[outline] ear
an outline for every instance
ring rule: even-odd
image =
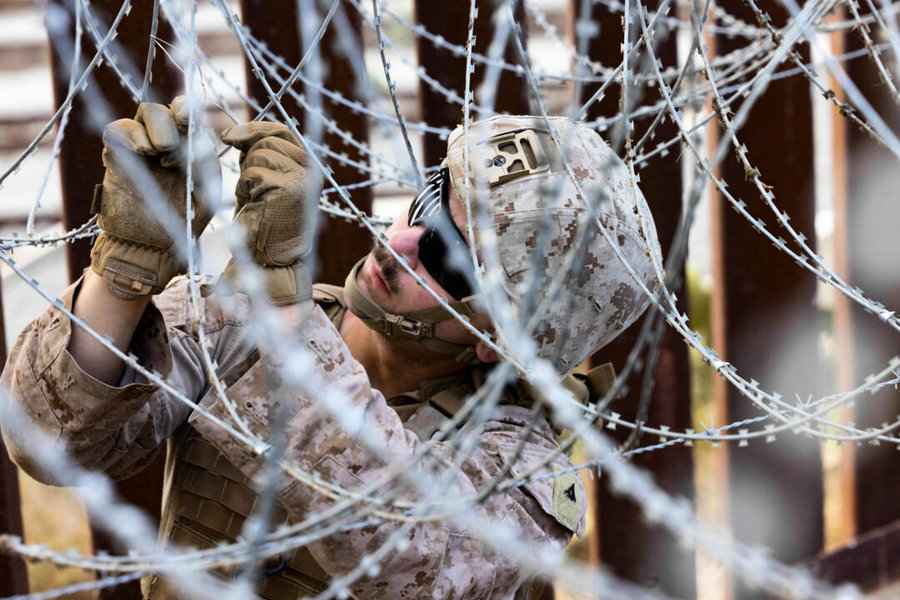
[[[476,357],[483,363],[489,364],[498,362],[499,358],[496,352],[480,339],[475,346]]]

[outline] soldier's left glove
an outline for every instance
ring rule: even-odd
[[[236,189],[236,205],[234,221],[244,227],[248,252],[263,270],[267,291],[274,305],[285,305],[305,302],[311,300],[312,284],[306,260],[311,248],[313,232],[309,226],[305,195],[305,178],[306,154],[285,125],[271,122],[250,122],[225,130],[222,134],[221,141],[242,151],[240,164],[241,174]],[[223,273],[223,278],[234,286],[237,280],[236,265],[232,259]],[[313,211],[318,203],[314,200]]]

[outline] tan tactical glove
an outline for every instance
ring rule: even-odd
[[[140,103],[134,119],[121,119],[109,124],[103,132],[104,149],[102,157],[106,170],[102,185],[95,190],[93,211],[99,213],[98,224],[102,232],[91,250],[91,268],[105,280],[109,289],[124,300],[160,293],[172,278],[185,270],[185,261],[178,255],[172,235],[186,241],[186,166],[188,113],[183,97],[178,97],[169,107],[153,103]],[[194,193],[192,231],[198,237],[211,219],[210,201],[218,201],[221,185],[221,174],[211,131],[197,127],[192,144]],[[183,257],[188,244],[181,243]]]
[[[305,169],[307,158],[304,150],[294,139],[289,129],[284,124],[267,122],[250,122],[225,130],[222,134],[222,141],[241,150],[241,174],[236,187],[236,205],[234,221],[244,228],[248,252],[263,270],[268,293],[274,305],[284,305],[300,303],[311,299],[312,284],[306,259],[311,247],[312,232],[307,232],[307,220],[305,202]],[[234,287],[237,279],[236,266],[231,260],[222,276]]]

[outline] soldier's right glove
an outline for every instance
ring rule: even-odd
[[[120,298],[133,299],[161,292],[171,278],[185,270],[185,262],[178,255],[171,236],[179,235],[186,239],[186,130],[188,122],[187,107],[180,96],[169,107],[153,103],[140,103],[134,119],[120,119],[108,125],[103,132],[104,149],[102,157],[106,170],[102,185],[95,192],[93,211],[99,214],[98,224],[101,231],[91,251],[91,268],[105,280],[109,289]],[[211,219],[210,200],[218,200],[221,184],[220,169],[211,132],[198,126],[192,143],[194,194],[193,235],[198,237]]]
[[[224,131],[221,138],[224,143],[235,147],[242,151],[240,164],[241,174],[236,189],[236,205],[234,221],[244,228],[247,250],[256,263],[262,268],[269,297],[276,306],[301,303],[311,299],[312,284],[306,258],[310,251],[312,232],[308,231],[305,201],[305,170],[307,159],[305,152],[284,124],[269,122],[249,122]],[[222,277],[236,288],[237,275],[235,262],[230,261]]]

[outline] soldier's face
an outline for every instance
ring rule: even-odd
[[[358,273],[358,284],[366,294],[388,312],[401,314],[432,307],[438,304],[432,295],[417,283],[413,277],[403,268],[385,248],[376,244]],[[407,261],[411,269],[425,281],[443,300],[454,301],[451,295],[435,280],[422,263],[419,256],[419,240],[425,232],[424,226],[409,226],[407,211],[403,212],[385,232],[390,247]],[[438,324],[438,335],[445,339],[465,343],[471,337],[459,323],[452,319]],[[455,194],[451,194],[449,202],[451,217],[461,232],[466,233],[466,218],[464,205]]]

